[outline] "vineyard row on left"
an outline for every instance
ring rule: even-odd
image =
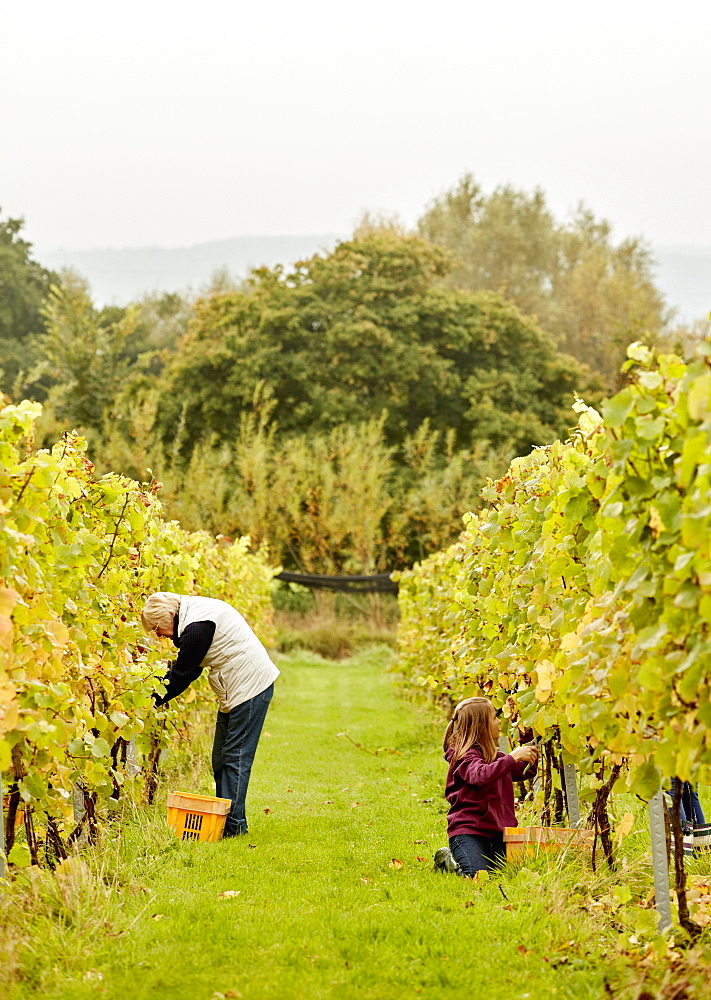
[[[116,473],[97,478],[81,438],[69,433],[49,451],[34,448],[33,427],[42,407],[28,401],[0,408],[0,770],[5,791],[6,840],[10,851],[19,814],[24,814],[28,845],[19,852],[37,858],[40,823],[46,840],[60,856],[74,833],[72,799],[77,788],[82,789],[92,825],[102,813],[101,804],[117,798],[126,779],[126,747],[131,738],[141,754],[157,757],[178,717],[174,708],[155,709],[152,695],[165,671],[166,648],[143,634],[139,615],[145,595],[156,590],[205,594],[234,603],[267,645],[272,639],[271,581],[274,573],[264,553],[251,554],[246,537],[234,542],[200,532],[187,532],[164,518],[156,483],[140,484]]]

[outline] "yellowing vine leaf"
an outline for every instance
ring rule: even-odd
[[[8,650],[12,647],[13,633],[13,625],[12,620],[8,617],[0,614],[0,649]]]
[[[69,630],[62,622],[54,620],[46,624],[46,631],[53,645],[59,647],[65,647],[70,640]]]
[[[555,676],[555,667],[551,661],[544,659],[537,664],[536,669],[537,679],[535,691],[535,697],[538,702],[543,703],[547,701],[552,693],[552,682]]]
[[[12,588],[0,587],[0,616],[10,616],[15,605],[20,598],[20,596],[18,592]]]

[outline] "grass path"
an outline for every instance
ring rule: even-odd
[[[105,848],[120,879],[119,902],[112,929],[81,935],[81,928],[64,927],[65,940],[81,941],[73,960],[51,966],[38,948],[34,979],[18,987],[12,999],[43,995],[44,1000],[122,999],[219,1000],[220,996],[258,1000],[448,998],[599,998],[604,996],[602,946],[594,921],[584,913],[551,906],[551,893],[540,893],[535,872],[510,873],[479,888],[469,881],[432,872],[432,853],[446,842],[442,787],[445,769],[438,746],[442,733],[431,717],[399,697],[393,676],[384,669],[390,654],[384,649],[338,665],[304,654],[281,660],[282,673],[255,764],[248,804],[249,836],[212,845],[177,842],[162,824],[163,808],[152,824],[127,822],[123,837]],[[207,754],[201,772],[202,790],[210,792]],[[227,889],[240,895],[219,899]]]

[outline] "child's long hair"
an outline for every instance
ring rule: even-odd
[[[453,761],[459,761],[472,746],[478,746],[486,763],[490,763],[496,758],[498,748],[493,732],[495,717],[495,711],[489,699],[481,697],[472,697],[459,702],[455,708],[452,718],[446,730],[444,740],[444,750],[453,749]]]

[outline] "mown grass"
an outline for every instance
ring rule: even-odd
[[[643,896],[649,883],[648,862],[638,836],[620,874],[593,874],[573,859],[529,862],[478,883],[432,872],[432,853],[446,842],[440,722],[400,696],[388,667],[392,652],[384,647],[335,665],[308,653],[281,659],[282,673],[255,764],[248,806],[249,836],[212,845],[178,842],[165,826],[162,800],[153,812],[127,805],[114,834],[83,864],[57,878],[49,873],[20,876],[4,909],[6,930],[17,936],[7,994],[11,1000],[40,996],[48,1000],[169,998],[173,1000],[325,998],[383,1000],[461,996],[502,1000],[511,998],[690,997],[710,997],[702,948],[685,955],[657,940],[658,960],[642,938],[633,936],[613,889],[624,883]],[[189,783],[194,791],[212,792],[208,767],[209,733],[187,750],[175,750],[162,791]],[[639,910],[648,926],[653,914]]]

